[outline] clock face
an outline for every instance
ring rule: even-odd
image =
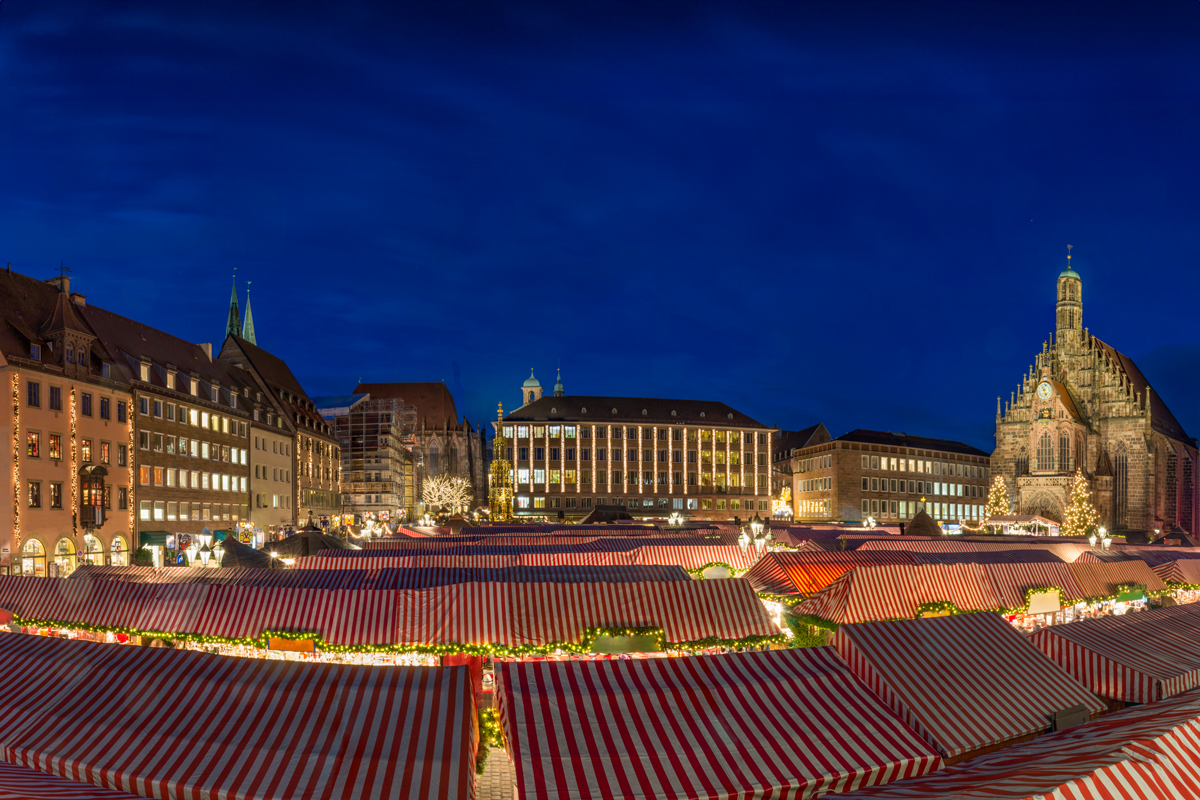
[[[1044,401],[1049,400],[1052,394],[1052,387],[1048,382],[1044,381],[1037,387],[1037,396]]]

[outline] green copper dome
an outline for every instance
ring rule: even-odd
[[[1061,272],[1058,279],[1067,278],[1073,278],[1081,280],[1081,278],[1079,274],[1069,267]]]
[[[541,384],[534,376],[532,368],[531,369],[531,374],[529,378],[525,380],[523,384],[523,388],[541,388]]]

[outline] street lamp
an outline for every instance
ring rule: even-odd
[[[1108,536],[1106,528],[1100,526],[1099,532],[1104,550],[1109,550],[1111,543],[1111,537]]]
[[[1090,546],[1095,547],[1097,541],[1097,537],[1094,533],[1088,537],[1088,539]]]
[[[219,540],[214,545],[211,552],[216,559],[216,565],[221,567],[224,550],[223,546]]]
[[[740,548],[744,555],[747,551],[751,540],[746,528],[742,528],[737,541]]]
[[[669,524],[674,527],[678,527],[682,524],[682,519],[681,515],[677,512],[673,512],[668,519]]]
[[[757,513],[755,516],[750,522],[750,527],[755,539],[757,540],[763,528],[763,522]]]
[[[210,558],[212,554],[212,552],[207,542],[199,549],[199,555],[203,566],[207,567]]]

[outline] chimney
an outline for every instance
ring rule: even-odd
[[[81,307],[86,307],[86,296],[79,293],[71,293],[70,298],[72,302]]]
[[[59,288],[61,292],[70,295],[70,276],[62,275],[51,278],[46,281],[49,284]]]
[[[212,343],[202,343],[198,345],[210,361],[212,360]]]

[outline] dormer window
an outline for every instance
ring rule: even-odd
[[[238,396],[235,392],[230,392],[230,404],[232,408],[237,408],[237,404]]]
[[[176,387],[176,374],[174,370],[168,370],[167,373],[167,381],[166,379],[167,388],[174,390]]]
[[[139,379],[145,383],[150,381],[150,362],[142,362],[140,365]]]
[[[31,359],[36,360],[41,360],[41,346],[33,343],[30,347],[30,355]]]
[[[190,394],[194,396],[199,396],[199,380],[196,378],[190,378]]]
[[[106,378],[111,377],[111,366],[108,362],[101,363],[101,375]]]
[[[74,350],[69,345],[65,350],[65,357],[67,363],[74,364]]]

